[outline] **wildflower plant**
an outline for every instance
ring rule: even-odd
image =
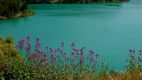
[[[78,78],[80,76],[84,76],[88,75],[89,77],[88,73],[93,74],[95,74],[97,62],[99,55],[94,52],[96,51],[92,50],[86,51],[86,49],[85,47],[77,48],[75,43],[71,43],[70,48],[71,46],[71,50],[67,52],[67,51],[64,50],[65,44],[66,43],[62,42],[60,43],[60,47],[56,49],[53,48],[48,46],[44,48],[46,48],[46,52],[45,52],[40,49],[41,45],[40,39],[38,38],[37,37],[36,42],[34,48],[32,48],[32,44],[30,40],[31,40],[29,35],[26,39],[19,40],[17,46],[16,44],[16,49],[21,53],[25,52],[24,53],[26,54],[22,57],[24,57],[23,61],[33,67],[39,68],[47,73],[48,77],[50,76],[48,75],[52,75],[52,80],[53,79],[55,75],[57,79],[57,76],[61,75],[63,76],[59,78],[62,79],[63,79],[67,76],[72,75],[72,78]]]
[[[107,61],[100,64],[98,63],[99,55],[97,52],[92,49],[87,51],[86,47],[84,47],[78,48],[75,42],[71,43],[70,47],[71,51],[66,51],[66,46],[64,42],[60,42],[60,47],[56,48],[51,48],[53,47],[46,46],[46,52],[41,49],[42,46],[39,38],[36,38],[35,43],[35,45],[32,45],[31,37],[27,36],[25,39],[19,40],[17,45],[16,45],[14,49],[13,44],[13,40],[10,36],[7,40],[3,40],[1,37],[0,40],[1,41],[0,48],[0,80],[141,80],[142,78],[142,50],[138,50],[130,49],[129,52],[129,56],[127,60],[128,64],[125,71],[124,69],[123,72],[118,72],[114,70],[109,70],[109,64],[107,64]],[[7,59],[8,60],[3,60],[3,59]],[[22,56],[19,55],[21,54]]]
[[[129,55],[127,60],[126,60],[128,63],[128,69],[132,70],[135,69],[141,69],[142,67],[142,50],[138,50],[130,49],[129,51]]]

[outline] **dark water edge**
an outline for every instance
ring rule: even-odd
[[[34,1],[27,0],[27,3],[30,4],[82,4],[95,3],[104,3],[117,2],[129,2],[129,0],[114,0],[116,1],[110,0],[102,0],[104,1],[98,0],[97,1],[91,0],[77,0],[79,1],[75,0],[71,1],[72,0],[61,0],[63,1],[57,0],[51,0],[45,1],[47,0],[43,0],[39,1],[41,0],[37,1],[33,0]]]

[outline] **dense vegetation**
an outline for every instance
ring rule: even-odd
[[[3,61],[8,61],[6,60],[10,58],[8,57],[18,57],[16,58],[20,57],[20,55],[16,49],[15,48],[13,43],[13,39],[12,36],[8,36],[6,40],[4,40],[1,36],[0,39],[0,62]]]
[[[33,15],[34,13],[32,10],[28,9],[27,4],[42,3],[85,3],[100,2],[116,2],[129,1],[127,0],[0,0],[0,19],[14,18],[27,16]]]
[[[33,12],[27,8],[27,5],[25,0],[0,0],[0,19],[7,18],[16,17],[20,17],[29,15],[33,14]]]
[[[25,0],[29,3],[87,3],[100,2],[116,2],[129,1],[127,0]]]
[[[128,63],[126,68],[123,72],[119,72],[114,70],[110,70],[107,65],[107,64],[103,62],[99,65],[98,65],[98,61],[99,55],[94,52],[94,50],[85,51],[85,47],[80,48],[80,49],[76,47],[76,44],[74,43],[71,44],[71,52],[67,53],[64,49],[65,45],[64,42],[61,42],[60,47],[56,49],[54,49],[48,46],[46,48],[47,52],[44,52],[40,49],[41,45],[40,39],[38,38],[36,39],[36,43],[34,48],[32,50],[32,43],[29,36],[25,39],[20,40],[16,46],[14,48],[12,36],[11,38],[10,36],[5,40],[1,38],[0,39],[0,80],[141,80],[142,78],[142,50],[137,51],[132,49],[129,50],[130,54],[129,53],[129,57],[127,60]],[[97,65],[100,67],[100,69],[98,72]],[[25,55],[21,56],[19,56],[23,54]]]

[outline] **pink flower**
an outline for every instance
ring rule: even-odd
[[[30,36],[26,36],[28,37],[25,39],[30,40]]]
[[[51,55],[51,58],[55,58],[55,56],[53,52]]]
[[[36,40],[36,46],[40,46],[41,42],[40,44],[40,39],[38,37]]]
[[[45,57],[46,55],[47,57],[46,53],[42,52],[40,52],[41,55]]]
[[[48,54],[43,54],[44,57],[48,56],[46,55]]]
[[[60,51],[62,49],[58,48],[57,51]]]
[[[23,39],[21,40],[17,42],[21,44],[25,43],[25,39]]]
[[[133,60],[135,60],[135,56],[134,57],[133,55],[129,57]]]
[[[79,55],[80,53],[81,52],[77,51],[76,54]]]
[[[81,57],[80,60],[81,63],[85,61],[85,58]]]
[[[71,55],[74,55],[75,53],[76,52],[71,52]]]
[[[82,47],[80,50],[81,54],[85,53],[84,52],[85,47]]]
[[[18,41],[18,45],[16,45],[16,48],[18,48],[22,49],[23,48],[25,43],[25,39],[21,39],[23,40]]]
[[[142,50],[139,50],[139,53],[142,53]]]
[[[34,53],[30,54],[30,56],[31,58],[37,56],[35,55],[37,54]]]
[[[50,48],[50,52],[53,53],[54,52],[52,48]]]
[[[47,58],[40,60],[40,62],[47,62],[48,60],[48,58]]]
[[[75,51],[77,51],[77,49],[75,48],[72,49]]]
[[[39,42],[41,40],[38,38],[37,37],[36,42]]]
[[[135,53],[136,51],[132,49],[130,49],[129,52],[131,53]]]
[[[60,54],[61,53],[64,51],[60,50]]]
[[[94,59],[93,58],[89,58],[91,59],[89,60],[93,62]]]
[[[52,63],[55,63],[56,62],[56,58],[53,58],[52,61]]]
[[[51,55],[52,62],[55,63],[56,59],[55,54],[53,52]]]
[[[94,51],[92,50],[88,51],[91,53],[89,54],[94,54]]]
[[[39,53],[41,53],[41,51],[38,47],[37,49],[34,49]]]
[[[26,51],[30,51],[31,47],[31,43],[29,42],[28,41],[28,46],[26,47]]]
[[[32,47],[28,46],[24,49],[28,52],[29,52],[31,48]]]
[[[93,60],[93,63],[96,64],[98,62],[95,60]]]

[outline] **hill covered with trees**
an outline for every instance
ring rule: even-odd
[[[20,17],[27,16],[33,14],[33,12],[28,9],[27,4],[25,0],[0,0],[0,19],[4,19],[16,17]]]

